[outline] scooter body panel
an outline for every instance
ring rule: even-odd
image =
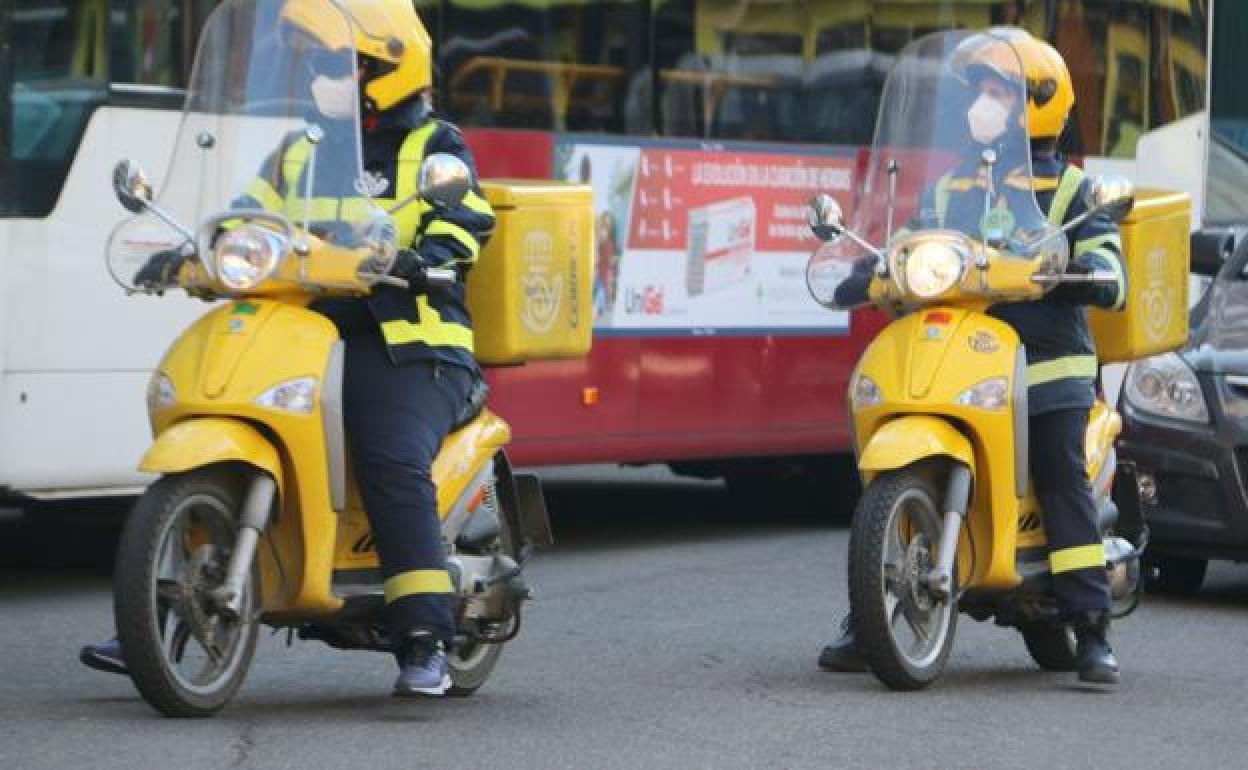
[[[951,456],[969,465],[974,477],[972,499],[959,550],[959,586],[1007,590],[1021,582],[1015,565],[1020,497],[1018,466],[1026,467],[1024,454],[1016,452],[1016,438],[1025,438],[1025,364],[1018,336],[1009,325],[971,308],[929,308],[906,315],[887,326],[866,350],[854,376],[868,376],[878,386],[879,398],[874,405],[854,404],[854,428],[864,482],[869,482],[881,469],[905,467],[927,457]],[[992,380],[1002,380],[1003,397],[994,409],[968,404],[966,394]],[[911,433],[912,427],[939,423],[934,436],[921,443]],[[875,436],[890,437],[885,443],[876,443]],[[903,426],[888,427],[898,420],[907,420]],[[965,445],[952,437],[960,434]],[[971,463],[965,459],[969,447]]]
[[[153,472],[178,472],[229,460],[245,461],[274,475],[280,490],[279,512],[264,535],[269,544],[257,550],[265,613],[285,618],[332,615],[343,606],[331,587],[334,569],[375,569],[379,562],[365,513],[342,449],[332,446],[341,434],[340,394],[324,392],[326,383],[338,383],[332,373],[339,337],[336,327],[321,314],[281,300],[256,299],[229,303],[205,315],[174,343],[159,368],[170,380],[178,397],[171,407],[154,411],[151,416],[157,439],[149,455]],[[432,468],[442,520],[471,501],[496,454],[511,438],[505,421],[487,411],[447,438]],[[259,405],[257,399],[274,386],[308,376],[317,378],[316,396],[298,412]],[[345,506],[334,505],[334,484],[345,484]]]

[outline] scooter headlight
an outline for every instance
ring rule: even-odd
[[[898,254],[902,269],[897,271],[904,279],[906,290],[922,299],[934,298],[954,287],[962,278],[968,262],[969,251],[965,244],[954,238],[939,237],[923,239],[903,246]]]
[[[876,406],[882,402],[882,395],[877,383],[865,375],[858,375],[853,387],[852,396],[852,405],[855,410]]]
[[[147,404],[149,411],[153,412],[171,407],[177,402],[177,394],[172,382],[169,377],[160,372],[155,372],[149,381],[146,397]]]
[[[216,275],[227,288],[240,291],[254,288],[272,275],[287,252],[289,244],[286,237],[269,229],[253,225],[243,225],[222,235],[214,248]]]
[[[999,411],[1007,405],[1009,396],[1008,381],[1006,377],[995,377],[980,382],[962,392],[956,399],[956,404],[973,407],[989,411]]]
[[[302,377],[280,383],[267,390],[255,399],[256,404],[267,408],[300,414],[309,414],[313,412],[316,403],[317,377]]]

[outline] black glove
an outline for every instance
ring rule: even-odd
[[[180,249],[169,249],[153,253],[135,275],[133,280],[135,285],[140,288],[156,289],[168,286],[187,258],[182,254]]]
[[[425,283],[425,271],[427,266],[421,255],[417,251],[409,249],[403,249],[398,251],[393,265],[390,270],[390,274],[408,281],[410,289],[414,291],[422,289]]]

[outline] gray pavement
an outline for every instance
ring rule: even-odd
[[[931,691],[907,694],[889,693],[869,675],[834,675],[817,671],[814,658],[843,610],[846,532],[813,522],[777,524],[732,511],[720,484],[677,481],[653,468],[616,473],[590,468],[547,473],[559,545],[540,554],[531,571],[540,599],[529,608],[523,634],[508,647],[496,675],[475,698],[451,701],[397,701],[387,696],[393,664],[378,654],[340,652],[306,641],[286,650],[282,639],[266,636],[239,699],[212,721],[158,720],[124,678],[87,671],[75,661],[79,643],[110,631],[106,530],[76,537],[81,557],[45,555],[66,528],[0,525],[5,557],[0,567],[0,768],[282,768],[499,766],[516,768],[1161,767],[1244,766],[1248,748],[1243,729],[1248,698],[1248,567],[1217,566],[1202,596],[1184,601],[1153,599],[1115,630],[1126,682],[1116,694],[1089,693],[1072,686],[1070,676],[1041,673],[1031,664],[1017,635],[963,618],[947,674]]]

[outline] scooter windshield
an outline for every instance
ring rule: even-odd
[[[853,201],[846,222],[847,228],[886,256],[897,243],[926,232],[968,244],[977,255],[988,244],[993,258],[1035,258],[1034,244],[1062,240],[1044,237],[1054,232],[1036,201],[1027,124],[1028,89],[1019,55],[1011,43],[1012,31],[995,29],[982,32],[948,31],[934,33],[913,42],[902,51],[885,84],[865,178]],[[847,308],[868,302],[866,286],[878,260],[877,254],[855,239],[843,238],[818,248],[807,271],[815,299],[830,307]],[[966,269],[950,261],[948,270]]]
[[[181,122],[155,206],[121,225],[110,243],[110,266],[120,280],[132,275],[156,252],[172,249],[193,250],[207,263],[215,239],[238,222],[252,218],[298,238],[304,231],[335,244],[354,245],[368,225],[385,215],[372,198],[381,194],[379,181],[364,174],[361,151],[360,108],[352,19],[332,0],[227,0],[208,17],[195,59]]]

